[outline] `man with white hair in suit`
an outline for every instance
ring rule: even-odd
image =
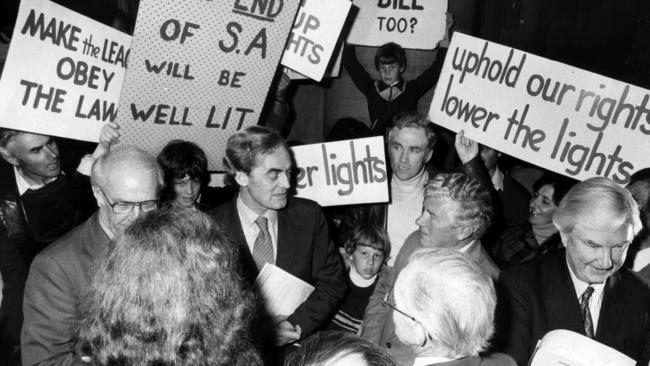
[[[466,366],[483,365],[516,366],[514,359],[504,354],[493,354],[486,356],[481,354],[487,349],[494,330],[494,312],[496,304],[496,295],[492,279],[467,255],[453,249],[425,248],[414,253],[411,257],[409,263],[401,272],[396,281],[392,296],[385,296],[386,305],[393,310],[393,317],[397,335],[401,341],[410,346],[416,356],[413,366]]]

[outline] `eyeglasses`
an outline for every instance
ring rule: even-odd
[[[106,194],[100,189],[102,195],[115,214],[126,214],[131,212],[134,207],[139,207],[143,211],[150,211],[157,208],[158,204],[158,200],[150,200],[137,202],[119,201],[114,202],[110,200]]]
[[[403,311],[399,309],[395,305],[390,302],[390,296],[392,292],[393,294],[393,289],[392,289],[384,296],[383,300],[383,304],[387,307],[393,310],[406,317],[420,326],[424,331],[428,339],[432,341],[433,339],[429,332],[427,330],[421,322],[414,317]],[[425,342],[426,344],[426,340],[425,338]]]

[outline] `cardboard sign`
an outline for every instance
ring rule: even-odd
[[[447,0],[353,0],[354,5],[360,8],[348,37],[348,43],[366,46],[379,46],[388,42],[395,42],[405,48],[430,50],[436,48],[438,43],[445,36],[445,13],[447,9]]]
[[[233,133],[258,122],[259,116],[279,61],[298,6],[298,2],[281,0],[189,1],[159,0],[142,0],[140,6],[133,41],[133,50],[123,88],[117,120],[124,129],[122,141],[137,145],[157,154],[166,143],[173,139],[189,140],[198,144],[209,157],[209,170],[220,170],[227,139]]]
[[[0,84],[0,127],[97,142],[102,126],[107,122],[116,120],[118,102],[128,58],[131,37],[118,31],[47,0],[22,0],[20,6],[7,59]]]
[[[337,53],[336,59],[332,64],[331,62],[331,67],[327,69],[323,77],[332,78],[336,78],[340,76],[340,71],[342,56],[343,48],[341,47]],[[287,68],[285,71],[291,80],[306,80],[310,78],[293,70]]]
[[[462,34],[457,32],[453,37],[428,115],[432,121],[454,131],[464,130],[467,136],[498,150],[545,168],[581,180],[595,176],[608,177],[621,184],[626,183],[634,172],[649,165],[646,152],[650,150],[650,91],[596,74],[507,47]]]
[[[317,202],[322,206],[346,205],[351,204],[382,202],[387,202],[389,198],[387,165],[384,152],[383,137],[371,137],[367,138],[298,146],[292,148],[296,161],[298,172],[296,187],[298,197],[308,198]]]
[[[321,81],[334,51],[340,33],[352,4],[349,0],[303,0],[294,23],[290,38],[287,42],[282,61],[283,65],[316,81]]]

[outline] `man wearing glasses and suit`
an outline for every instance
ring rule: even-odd
[[[140,215],[157,207],[158,193],[163,181],[161,171],[154,157],[135,147],[126,146],[112,150],[96,160],[92,167],[91,178],[92,189],[99,208],[89,219],[62,237],[36,256],[31,266],[26,285],[24,301],[24,322],[21,338],[22,359],[23,365],[32,365],[44,362],[69,365],[77,363],[74,353],[74,335],[80,312],[78,308],[80,298],[89,286],[91,265],[94,259],[107,248],[111,239],[120,233]]]

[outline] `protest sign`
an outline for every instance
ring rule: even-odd
[[[282,64],[287,67],[316,81],[321,81],[329,63],[331,57],[335,49],[338,38],[352,4],[349,0],[303,0],[294,23],[293,28],[282,58]]]
[[[358,7],[359,11],[353,24],[347,41],[352,44],[367,46],[379,46],[388,42],[395,42],[405,48],[430,50],[436,48],[438,43],[445,36],[445,13],[447,9],[447,0],[353,0],[354,5]]]
[[[388,193],[388,177],[382,136],[358,139],[298,146],[292,148],[296,161],[298,172],[296,183],[297,196],[314,200],[322,206],[328,206],[364,203],[387,202],[389,198]]]
[[[454,34],[430,107],[429,116],[432,121],[454,131],[464,130],[467,136],[495,149],[553,171],[581,180],[595,176],[608,177],[621,184],[626,183],[634,171],[649,166],[646,155],[638,152],[650,151],[650,110],[648,104],[650,91],[596,74],[520,51],[459,33]]]
[[[209,170],[220,169],[227,139],[232,134],[258,122],[259,116],[279,61],[298,6],[298,2],[281,0],[189,1],[159,0],[143,0],[140,4],[134,35],[132,51],[121,97],[117,120],[124,129],[122,141],[140,146],[155,154],[171,139],[182,139],[196,142],[209,155]]]
[[[0,84],[0,127],[97,142],[102,126],[107,122],[116,120],[118,102],[128,58],[131,37],[127,35],[47,0],[22,0],[20,6],[7,59]]]
[[[337,53],[336,59],[332,63],[330,60],[330,67],[327,68],[323,77],[328,78],[335,78],[339,77],[342,57],[343,47],[340,47]],[[291,80],[305,80],[310,78],[293,70],[286,68],[285,67],[285,71]]]

